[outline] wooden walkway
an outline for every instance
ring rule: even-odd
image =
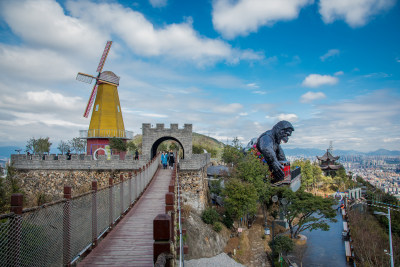
[[[130,266],[138,266],[142,267],[149,266],[153,266],[153,220],[159,213],[165,213],[165,195],[168,191],[168,187],[172,174],[172,170],[160,168],[147,189],[139,200],[134,206],[116,226],[99,244],[92,252],[77,265],[80,266],[119,266],[123,267]]]

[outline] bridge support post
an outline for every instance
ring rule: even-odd
[[[70,266],[71,254],[71,205],[72,191],[72,187],[70,186],[64,186],[64,196],[65,202],[63,212],[63,266]]]
[[[97,194],[98,186],[97,181],[92,181],[92,247],[96,247],[97,245],[98,240],[97,239]]]
[[[120,212],[121,216],[123,215],[124,211],[124,179],[123,174],[120,174]]]
[[[113,225],[113,208],[114,204],[113,197],[113,179],[111,176],[109,179],[109,231],[110,231]]]
[[[129,181],[128,185],[129,189],[128,187],[129,193],[129,207],[133,206],[132,205],[132,174],[133,173],[129,172],[129,179],[128,177]]]
[[[22,228],[22,221],[23,199],[23,195],[18,193],[19,194],[12,194],[11,199],[11,206],[10,211],[16,215],[10,220],[11,224],[8,233],[8,249],[7,253],[11,256],[8,258],[7,265],[10,266],[20,266],[20,260]]]
[[[170,244],[172,234],[172,230],[171,217],[167,214],[158,214],[153,221],[153,236],[154,242],[153,247],[154,253],[153,258],[154,264],[157,260],[157,258],[160,254],[165,253],[170,254],[171,252],[171,242]],[[169,262],[167,262],[166,266],[169,266]]]

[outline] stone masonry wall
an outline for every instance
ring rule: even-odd
[[[208,192],[207,171],[207,166],[201,169],[196,171],[185,171],[179,170],[179,177],[181,181],[182,194],[183,204],[189,205],[199,214],[206,208],[208,199]]]
[[[39,195],[45,195],[47,201],[55,201],[63,198],[63,191],[64,185],[68,185],[72,187],[72,194],[75,196],[87,192],[91,189],[91,182],[95,180],[98,182],[98,189],[104,188],[108,186],[110,176],[114,179],[113,183],[118,183],[120,180],[120,176],[122,173],[124,180],[129,178],[129,171],[93,171],[71,170],[72,171],[64,170],[32,170],[28,171],[17,171],[17,177],[19,185],[25,194],[26,204],[29,206],[35,206],[37,203],[37,199]],[[133,176],[135,174],[131,171]]]

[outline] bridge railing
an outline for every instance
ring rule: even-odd
[[[72,198],[71,186],[64,186],[64,199],[59,201],[28,209],[22,208],[23,198],[22,194],[16,194],[12,196],[11,213],[0,216],[0,264],[6,266],[61,266],[73,264],[89,249],[97,245],[98,241],[105,233],[109,232],[138,199],[144,191],[157,170],[160,160],[158,156],[141,168],[138,172],[130,173],[129,178],[125,180],[122,175],[119,183],[114,184],[111,177],[107,188],[97,190],[97,181],[92,181],[92,190],[85,194]]]

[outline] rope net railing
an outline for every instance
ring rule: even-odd
[[[13,195],[11,201],[11,213],[0,215],[0,266],[60,266],[74,264],[85,251],[97,245],[99,239],[114,226],[117,221],[129,210],[154,176],[158,168],[159,157],[156,157],[142,169],[119,183],[114,185],[110,177],[110,185],[106,188],[97,190],[97,182],[92,182],[92,191],[83,195],[72,197],[70,192],[66,194],[67,185],[64,189],[64,200],[29,209],[22,209],[22,194]]]

